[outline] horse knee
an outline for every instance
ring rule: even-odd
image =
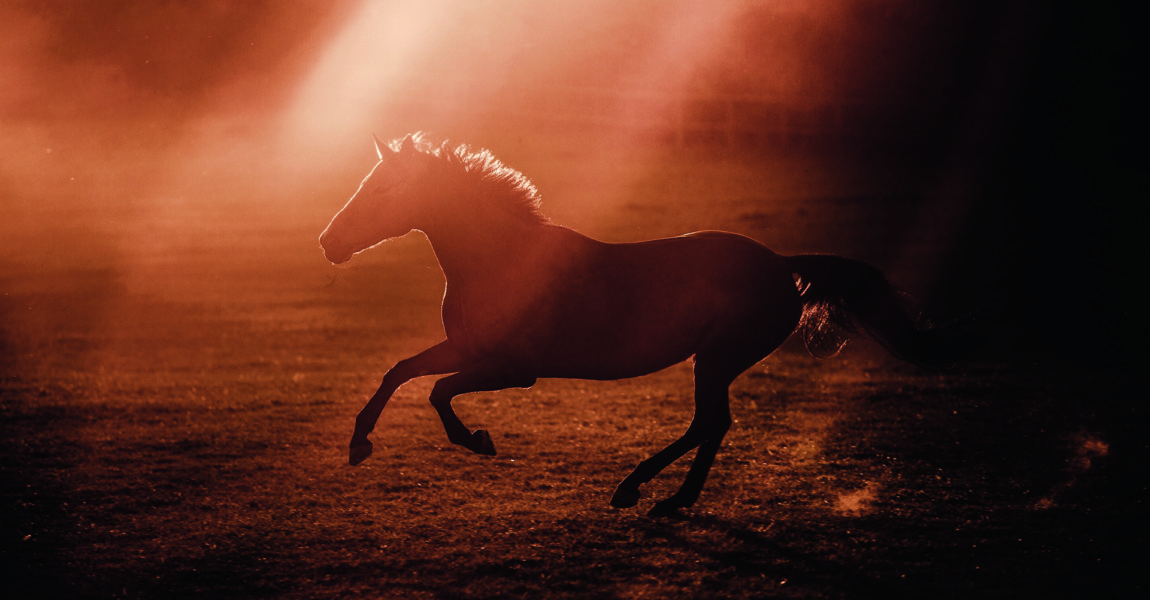
[[[382,389],[397,389],[402,385],[418,376],[417,370],[412,367],[413,363],[412,358],[408,358],[399,361],[389,369],[384,375],[380,387]]]

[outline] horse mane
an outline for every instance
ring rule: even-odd
[[[458,195],[472,200],[503,202],[502,207],[509,212],[530,222],[541,224],[548,223],[549,219],[541,213],[541,194],[531,180],[520,172],[504,164],[489,150],[483,148],[475,149],[464,143],[451,148],[446,140],[437,146],[425,132],[416,132],[412,137],[415,147],[419,151],[439,159],[459,177],[454,178],[460,187]],[[390,142],[389,147],[394,151],[399,151],[403,137]]]

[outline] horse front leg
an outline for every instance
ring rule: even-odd
[[[355,421],[355,427],[349,447],[349,465],[359,465],[371,455],[373,447],[368,439],[388,401],[399,387],[412,379],[423,376],[454,372],[462,369],[460,356],[446,340],[416,355],[400,361],[386,373],[379,388],[358,414]]]
[[[451,405],[452,399],[458,395],[475,392],[494,391],[516,387],[521,388],[528,388],[535,384],[536,377],[497,362],[489,361],[441,379],[434,386],[429,399],[440,417],[449,440],[479,454],[494,456],[497,452],[487,430],[470,431],[457,416]]]

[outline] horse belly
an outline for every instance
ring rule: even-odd
[[[641,376],[666,368],[690,358],[694,353],[701,328],[686,326],[680,321],[670,320],[654,325],[642,319],[631,320],[620,318],[607,321],[583,320],[564,330],[545,350],[540,358],[540,377],[553,377],[610,380]]]

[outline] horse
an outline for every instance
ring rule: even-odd
[[[622,509],[638,505],[641,486],[692,449],[697,451],[684,482],[674,494],[656,503],[649,514],[664,515],[695,505],[723,439],[732,424],[728,388],[738,376],[774,351],[798,330],[813,354],[835,354],[851,333],[870,336],[897,357],[926,367],[950,364],[953,331],[920,323],[902,296],[874,266],[834,255],[780,256],[752,238],[722,231],[701,231],[677,237],[629,243],[604,243],[550,222],[540,211],[540,193],[531,181],[484,149],[433,143],[421,132],[385,143],[373,136],[378,162],[319,238],[326,259],[337,265],[386,240],[418,230],[427,236],[447,282],[441,308],[445,340],[395,364],[357,416],[349,447],[349,464],[358,466],[372,454],[370,435],[389,399],[401,385],[417,377],[440,375],[429,396],[450,441],[481,455],[497,454],[488,430],[469,430],[451,408],[456,395],[531,387],[540,378],[611,380],[643,376],[693,358],[694,414],[685,432],[667,447],[638,464],[617,486],[609,503]]]

